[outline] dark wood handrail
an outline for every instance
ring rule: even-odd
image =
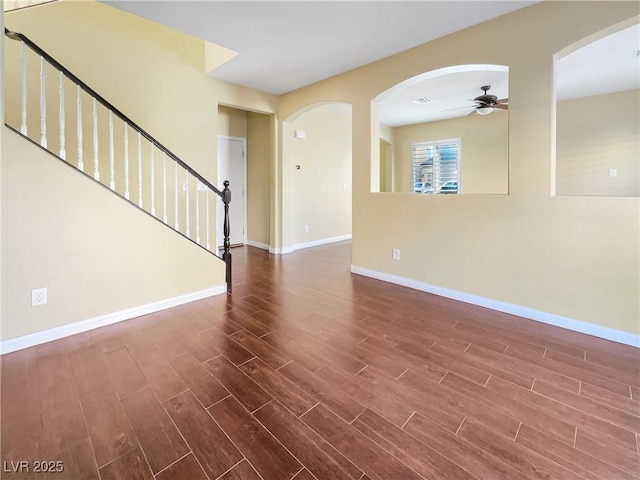
[[[166,154],[174,161],[214,192],[223,200],[224,194],[217,188],[191,167],[158,141],[150,134],[138,125],[108,101],[51,56],[26,36],[20,33],[11,31],[5,27],[5,35],[12,40],[22,41],[49,63],[56,68],[88,94],[94,98],[118,117],[143,136]]]
[[[231,200],[231,192],[229,188],[229,181],[224,181],[224,188],[222,192],[148,133],[108,101],[51,56],[26,36],[20,33],[11,31],[5,28],[5,35],[10,39],[23,42],[32,50],[38,54],[67,77],[89,95],[105,107],[158,148],[199,181],[214,192],[221,198],[224,205],[224,221],[223,225],[224,235],[223,253],[222,258],[226,265],[226,273],[225,277],[228,293],[232,288],[232,257],[230,250],[229,204]],[[184,237],[202,247],[187,236],[163,222],[165,224]],[[151,214],[126,198],[130,203],[145,212]],[[92,177],[82,172],[90,178]],[[153,214],[152,216],[159,221]]]

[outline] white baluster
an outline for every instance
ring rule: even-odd
[[[196,209],[196,241],[199,245],[200,243],[200,218],[199,195],[199,190],[200,182],[197,178],[196,181],[196,189],[195,193],[196,197],[195,201]]]
[[[109,164],[110,186],[110,190],[115,190],[115,169],[114,146],[114,141],[113,118],[113,114],[111,110],[109,110]]]
[[[163,187],[163,223],[167,223],[168,219],[167,214],[167,189],[166,166],[166,154],[163,150],[163,160],[162,164],[163,166],[163,175],[162,179]]]
[[[59,136],[60,144],[59,157],[66,161],[65,136],[65,119],[64,96],[64,76],[62,70],[59,73],[59,101],[60,105],[59,112],[59,122],[60,132]]]
[[[124,171],[125,193],[125,197],[127,200],[130,198],[129,183],[129,152],[128,129],[128,124],[125,120],[124,127]]]
[[[41,55],[40,60],[40,113],[41,117],[40,122],[40,126],[41,134],[40,143],[42,147],[47,148],[46,123],[46,101],[45,84],[46,80],[45,75],[45,64],[44,59]]]
[[[141,137],[141,133],[138,131],[137,140],[138,167],[138,206],[143,209],[142,185],[142,156]]]
[[[175,219],[174,228],[179,231],[179,218],[178,195],[178,164],[174,159],[174,183],[175,181],[174,190],[174,215]]]
[[[154,145],[155,144],[151,143],[151,198],[151,214],[155,216],[155,164],[154,149]]]
[[[190,237],[190,212],[189,189],[189,172],[185,169],[186,183],[185,181],[186,189],[186,235],[189,239]]]
[[[209,188],[207,188],[205,192],[206,215],[206,246],[207,250],[210,250],[210,233],[209,228],[210,230],[209,209]]]
[[[81,89],[79,85],[77,87],[77,98],[76,102],[77,106],[77,140],[78,162],[78,169],[84,172],[83,153],[83,135],[82,114],[81,93]]]
[[[26,67],[26,47],[24,42],[21,42],[21,70],[22,74],[21,79],[21,123],[20,132],[26,136],[28,131],[27,124],[27,90]]]
[[[99,149],[98,140],[98,121],[97,106],[97,102],[95,98],[93,98],[92,105],[93,127],[93,167],[94,171],[93,175],[95,180],[100,181],[99,164],[99,158],[98,153]]]

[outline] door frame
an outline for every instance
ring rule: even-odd
[[[247,166],[247,138],[234,136],[224,135],[219,134],[217,137],[217,145],[216,156],[218,153],[220,140],[240,141],[242,144],[242,149],[243,153],[242,157],[243,179],[243,183],[242,188],[244,193],[243,198],[242,207],[244,211],[243,219],[244,219],[243,225],[242,244],[247,245],[247,208],[247,179],[248,175]],[[223,214],[216,222],[216,248],[223,245],[224,238],[218,239],[219,226],[219,222],[222,223],[224,219]],[[223,187],[221,182],[225,180],[220,178],[220,160],[218,157],[217,162],[217,176],[219,184],[221,191]],[[233,185],[230,185],[232,194],[232,201],[233,203],[234,189]]]

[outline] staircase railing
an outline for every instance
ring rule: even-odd
[[[228,181],[224,181],[224,188],[220,190],[156,139],[26,36],[5,28],[5,35],[20,44],[19,52],[14,52],[19,58],[19,72],[10,68],[10,57],[5,62],[5,92],[19,91],[19,95],[5,95],[5,118],[7,126],[48,151],[192,242],[213,254],[219,255],[215,236],[216,226],[211,223],[212,211],[216,209],[215,196],[219,197],[224,208],[222,259],[226,262],[226,288],[231,291],[232,279],[230,244],[229,205],[231,198]],[[28,93],[35,90],[38,101],[35,105]],[[57,135],[50,135],[57,122]],[[69,109],[75,113],[67,117]],[[34,70],[38,75],[29,76]],[[88,159],[84,152],[91,152]]]

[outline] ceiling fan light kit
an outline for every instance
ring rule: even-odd
[[[479,114],[482,115],[487,115],[494,111],[494,108],[491,106],[484,105],[476,107],[475,111]]]
[[[504,98],[498,99],[498,97],[487,93],[491,86],[482,86],[481,88],[483,94],[473,99],[474,100],[468,99],[468,101],[473,101],[475,104],[461,107],[457,107],[441,111],[446,111],[464,109],[473,108],[467,116],[479,114],[480,115],[488,115],[497,109],[502,110],[508,110],[509,106],[508,107],[509,98]]]

